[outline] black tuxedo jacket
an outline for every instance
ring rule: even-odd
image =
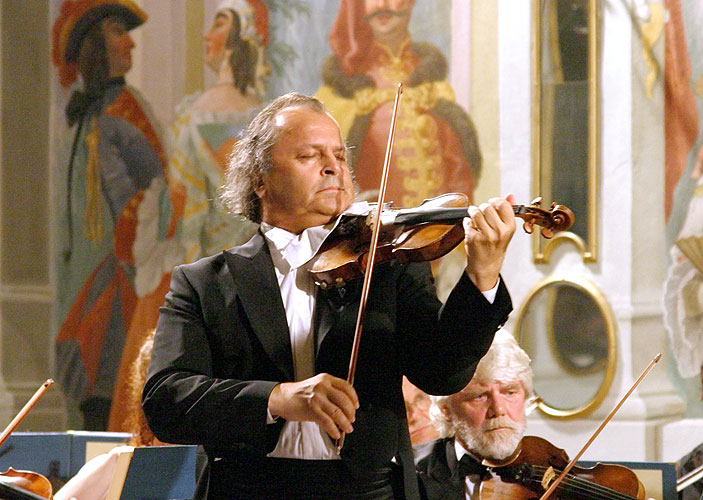
[[[173,269],[171,287],[160,313],[148,377],[143,394],[143,407],[150,427],[159,439],[168,443],[203,444],[212,467],[202,480],[221,481],[228,466],[262,460],[276,445],[283,423],[266,424],[268,395],[279,382],[293,381],[292,349],[284,309],[268,247],[259,232],[247,243],[224,253]],[[436,297],[429,265],[388,263],[376,267],[369,296],[354,385],[360,401],[353,433],[347,435],[341,457],[353,474],[388,466],[393,456],[402,467],[407,498],[417,498],[417,486],[401,387],[403,375],[427,393],[448,394],[461,390],[472,377],[476,364],[489,347],[496,329],[505,322],[512,306],[502,279],[494,304],[490,304],[464,273],[443,307]],[[315,315],[316,373],[325,372],[346,379],[362,284],[360,279],[339,290],[318,291]]]
[[[454,445],[454,438],[444,438],[435,441],[429,453],[417,462],[417,471],[420,481],[421,497],[425,500],[465,500],[465,477],[459,475],[457,471],[458,462]]]

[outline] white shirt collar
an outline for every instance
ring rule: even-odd
[[[261,230],[265,238],[269,241],[291,268],[299,268],[311,259],[317,252],[326,238],[338,224],[340,217],[326,225],[307,228],[301,234],[295,234],[281,228],[273,226],[265,222],[261,222]],[[368,213],[369,207],[368,202],[358,202],[351,205],[343,214],[348,215],[364,215]]]
[[[261,226],[264,237],[269,241],[291,268],[298,268],[302,266],[312,258],[316,254],[325,238],[331,231],[333,227],[329,225],[312,227],[305,230],[301,233],[297,235],[281,228],[275,227],[262,222]]]
[[[457,459],[457,461],[461,460],[462,457],[467,454],[476,460],[480,463],[483,461],[479,459],[473,454],[464,448],[455,437],[454,440],[454,446],[455,452]]]

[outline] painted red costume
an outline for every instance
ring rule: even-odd
[[[336,20],[330,33],[330,44],[334,53],[324,64],[322,72],[323,85],[317,94],[338,121],[353,156],[354,174],[364,197],[375,200],[382,170],[394,99],[398,82],[404,82],[404,92],[397,120],[395,142],[386,200],[394,200],[397,206],[415,206],[424,199],[448,192],[464,192],[470,199],[481,168],[481,156],[475,127],[466,112],[455,103],[453,90],[447,81],[447,61],[439,49],[429,43],[414,43],[408,38],[397,55],[374,38],[370,25],[363,17],[363,2],[343,0]]]

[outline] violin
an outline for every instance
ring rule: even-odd
[[[569,464],[569,458],[563,449],[558,448],[545,439],[533,436],[525,436],[511,457],[501,462],[482,461],[498,476],[481,483],[479,493],[481,500],[523,500],[540,498],[557,476]],[[553,498],[564,500],[642,500],[646,497],[644,487],[632,470],[621,465],[597,463],[594,467],[588,468],[574,466],[553,492]]]
[[[482,483],[479,493],[483,500],[509,499],[514,500],[532,499],[547,500],[552,494],[563,500],[642,500],[645,495],[644,487],[634,473],[626,467],[612,464],[600,464],[588,469],[574,466],[578,460],[648,373],[661,358],[661,353],[658,353],[602,422],[579,452],[570,461],[564,450],[555,447],[546,440],[532,436],[524,437],[511,457],[501,462],[482,461],[485,466],[493,468],[500,481]],[[485,499],[483,493],[485,487]]]
[[[48,478],[36,472],[20,470],[16,470],[10,467],[7,471],[0,473],[0,500],[12,500],[51,499],[53,495],[53,487]],[[54,382],[52,379],[47,379],[18,413],[0,435],[0,447],[14,430]]]
[[[394,209],[391,203],[384,204],[380,216],[381,227],[374,264],[396,260],[402,263],[431,261],[445,255],[464,240],[463,218],[468,217],[468,197],[460,193],[450,193],[426,200],[416,208]],[[312,261],[311,272],[316,283],[323,289],[333,286],[342,286],[347,282],[364,274],[367,266],[367,259],[373,224],[372,212],[361,215],[342,215],[334,229]],[[537,198],[529,205],[512,205],[515,216],[524,219],[523,228],[526,233],[531,234],[535,225],[542,226],[541,235],[546,238],[551,238],[555,231],[567,230],[573,224],[574,215],[568,207],[553,203],[549,210],[541,208],[542,198]]]
[[[7,471],[0,473],[0,499],[4,500],[8,500],[16,498],[25,499],[35,499],[33,498],[51,499],[53,495],[53,488],[48,478],[36,472],[21,470],[16,470],[10,466]]]

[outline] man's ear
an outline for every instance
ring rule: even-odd
[[[260,178],[255,181],[255,185],[254,190],[255,193],[259,199],[264,199],[266,192],[266,188],[262,178]]]
[[[446,422],[451,423],[452,421],[452,417],[451,412],[447,404],[443,404],[439,406],[439,408]]]

